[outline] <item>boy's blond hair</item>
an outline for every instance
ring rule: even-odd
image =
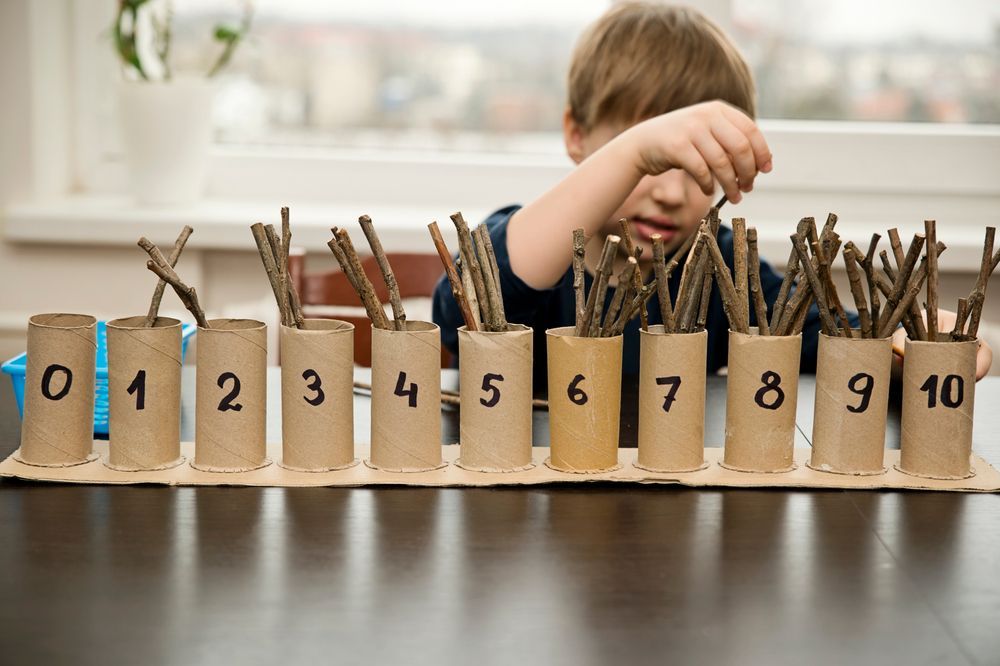
[[[725,101],[743,110],[751,116],[755,116],[754,85],[749,68],[733,44],[719,27],[694,8],[650,2],[625,2],[615,6],[598,19],[581,37],[575,49],[569,73],[568,102],[573,119],[587,132],[600,123],[627,125],[696,103],[717,99]]]

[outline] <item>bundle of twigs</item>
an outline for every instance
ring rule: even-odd
[[[992,227],[986,227],[983,251],[980,268],[975,285],[967,298],[959,298],[956,322],[950,334],[952,340],[964,340],[975,339],[978,334],[988,281],[1000,262],[1000,250],[993,252],[996,229]],[[966,319],[968,319],[968,328],[966,328]],[[930,300],[927,307],[930,308]]]
[[[161,278],[158,279],[144,323],[144,327],[150,327],[154,326],[158,313],[164,291],[167,282]],[[193,229],[189,226],[185,225],[177,239],[168,259],[166,259],[167,264],[172,268],[176,265],[189,237],[193,233]],[[144,250],[148,247],[155,248],[153,244],[144,237],[138,243]]]
[[[280,211],[282,230],[280,238],[272,224],[264,225],[260,222],[251,225],[251,230],[277,303],[282,325],[303,328],[303,314],[299,296],[289,273],[289,250],[291,238],[289,209],[283,206]]]
[[[370,281],[364,271],[359,257],[346,230],[336,227],[331,228],[334,238],[327,243],[348,280],[357,293],[374,327],[401,331],[406,329],[406,315],[403,307],[397,282],[370,217],[364,214],[358,219],[388,289],[394,320],[390,323]]]
[[[429,224],[428,228],[446,273],[453,295],[461,311],[468,331],[508,332],[509,328],[505,313],[499,269],[487,226],[481,225],[471,232],[461,213],[457,212],[450,216],[456,228],[459,244],[459,268],[453,262],[436,221]]]
[[[162,253],[157,246],[144,237],[138,240],[138,245],[149,254],[150,259],[147,263],[147,268],[172,287],[184,305],[194,317],[198,325],[203,328],[211,328],[200,305],[195,289],[185,284],[173,269],[171,262]],[[185,227],[170,257],[175,261],[180,252],[177,246],[183,247],[184,242],[191,232]],[[157,300],[156,305],[158,310],[159,303]],[[154,323],[156,318],[154,313],[153,319]]]

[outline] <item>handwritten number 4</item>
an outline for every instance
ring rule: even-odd
[[[398,378],[394,392],[395,395],[402,397],[408,397],[408,406],[412,408],[417,408],[417,402],[418,386],[414,383],[410,383],[409,388],[404,388],[406,381],[406,373],[401,371],[398,376]]]

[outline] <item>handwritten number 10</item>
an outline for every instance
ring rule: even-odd
[[[964,400],[964,379],[958,375],[950,374],[945,376],[943,381],[940,381],[940,401],[943,406],[954,409],[960,406]],[[929,376],[919,389],[928,393],[928,408],[936,408],[938,397],[939,374]]]

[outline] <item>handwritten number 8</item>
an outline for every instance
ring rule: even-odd
[[[847,405],[847,410],[853,413],[863,413],[868,409],[874,386],[874,379],[872,375],[862,372],[854,375],[848,382],[848,389],[852,392],[861,396],[861,401],[859,405],[855,406]],[[859,388],[859,384],[863,381],[864,385]]]
[[[777,410],[783,404],[785,397],[784,391],[780,388],[781,376],[774,371],[765,371],[761,376],[762,387],[758,389],[754,396],[755,403],[762,408],[770,410]],[[769,393],[774,393],[773,401],[769,403],[765,401],[765,396]]]

